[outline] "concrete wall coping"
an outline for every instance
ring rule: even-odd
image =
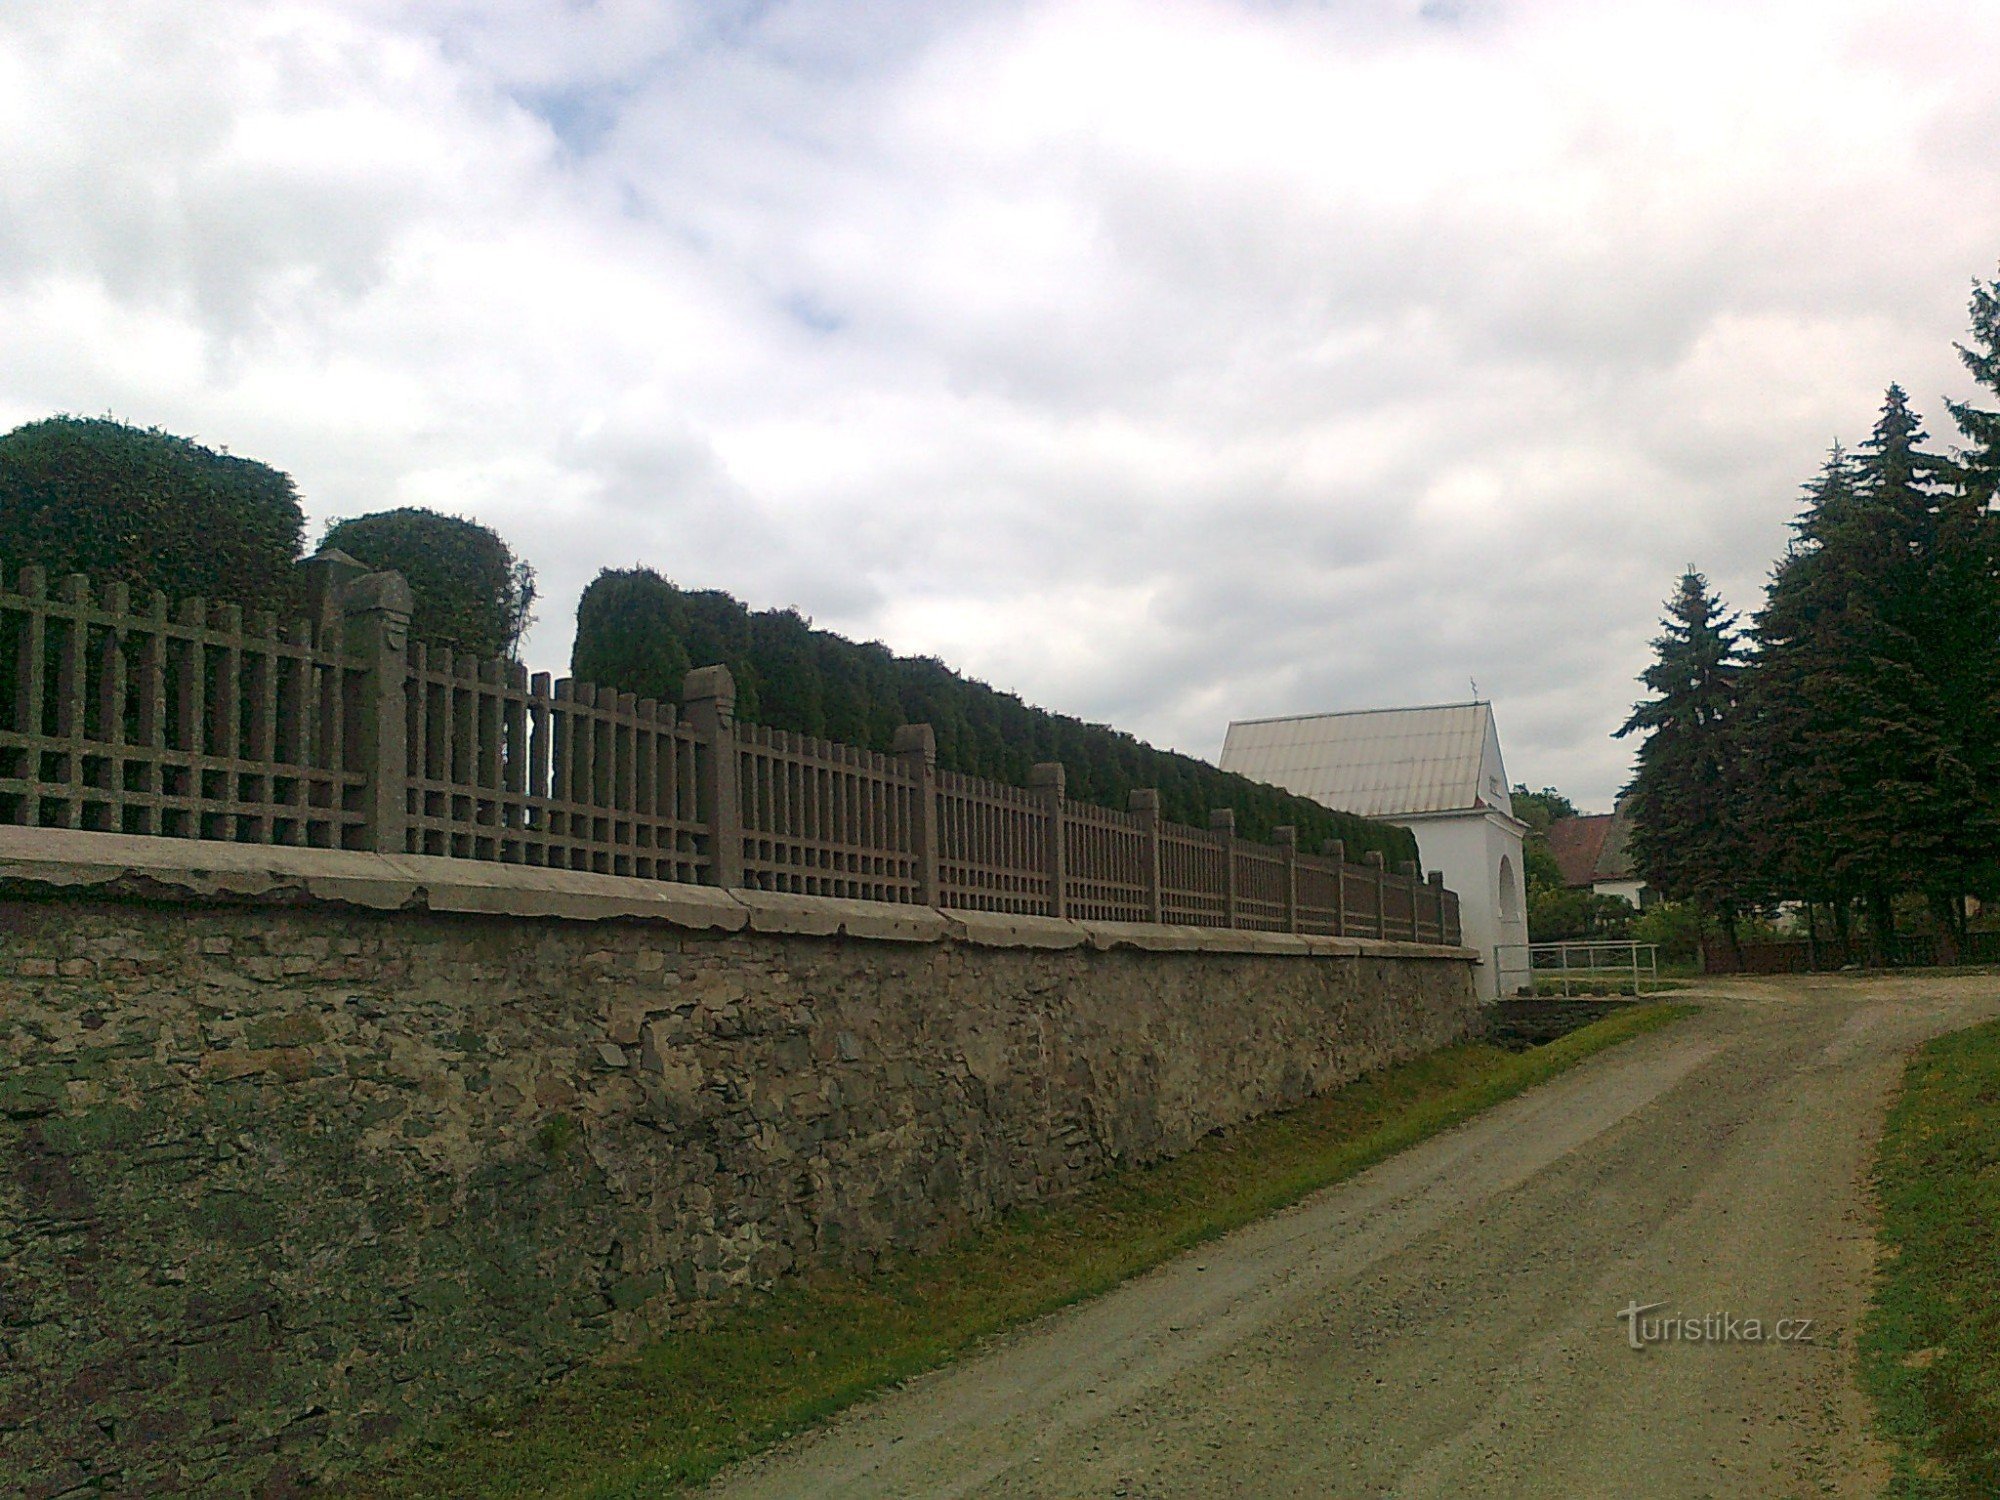
[[[1471,948],[1357,938],[1116,922],[1095,922],[712,887],[564,870],[439,857],[231,843],[70,830],[0,826],[0,898],[68,893],[83,896],[287,904],[325,902],[374,909],[579,920],[645,920],[688,930],[813,936],[916,943],[951,941],[986,947],[1287,955],[1306,957],[1385,957],[1478,962]]]

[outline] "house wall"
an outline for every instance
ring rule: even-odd
[[[1480,784],[1475,795],[1490,808],[1495,808],[1511,817],[1512,813],[1511,795],[1498,736],[1496,717],[1489,712],[1486,722],[1486,732],[1480,772]]]
[[[1459,893],[1463,945],[1482,955],[1476,981],[1481,1000],[1493,1001],[1527,981],[1526,953],[1505,951],[1528,942],[1521,824],[1487,810],[1454,815],[1396,820],[1416,834],[1424,868],[1443,871],[1446,884]]]
[[[1644,906],[1643,894],[1646,883],[1642,880],[1601,880],[1593,883],[1593,894],[1620,898],[1636,908]]]

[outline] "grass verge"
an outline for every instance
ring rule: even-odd
[[[1694,1009],[1684,1004],[1636,1006],[1532,1051],[1511,1053],[1482,1044],[1462,1045],[1374,1074],[1302,1106],[1211,1137],[1175,1159],[1114,1173],[1059,1204],[1016,1212],[948,1248],[867,1278],[826,1274],[790,1283],[725,1312],[707,1329],[667,1336],[625,1362],[582,1370],[528,1403],[465,1420],[394,1465],[335,1488],[354,1497],[560,1496],[591,1500],[668,1495],[888,1384],[937,1366],[1007,1328],[1098,1293],[1187,1249],[1283,1207],[1552,1077],[1604,1048],[1665,1024]]]
[[[1876,1163],[1884,1256],[1860,1346],[1863,1382],[1876,1404],[1878,1423],[1899,1449],[1890,1495],[1900,1500],[2000,1497],[2000,1021],[1937,1039],[1920,1050],[1907,1065],[1902,1093],[1890,1113]]]

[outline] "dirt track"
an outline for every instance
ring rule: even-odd
[[[1873,1253],[1865,1197],[1866,1167],[1903,1054],[1925,1037],[2000,1014],[2000,981],[1990,977],[1743,982],[1705,997],[1702,1015],[1610,1051],[1547,1085],[1294,1208],[1174,1262],[1096,1302],[1040,1322],[975,1360],[924,1379],[719,1479],[712,1493],[730,1496],[1688,1496],[1875,1495],[1885,1474],[1852,1379],[1852,1350]],[[1763,1319],[1766,1342],[1667,1342],[1634,1351],[1616,1312],[1632,1302],[1668,1304],[1645,1317]],[[1767,1336],[1776,1319],[1814,1319],[1813,1343],[1779,1343]]]

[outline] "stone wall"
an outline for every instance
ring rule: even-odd
[[[940,1241],[1013,1205],[1061,1194],[1112,1167],[1175,1154],[1205,1133],[1458,1038],[1478,1023],[1467,952],[1352,941],[1129,928],[659,889],[595,877],[299,851],[202,851],[211,868],[187,869],[193,846],[89,834],[0,843],[0,1485],[49,1496],[89,1486],[125,1493],[275,1491],[464,1404],[550,1378],[595,1353],[810,1264],[856,1267]]]

